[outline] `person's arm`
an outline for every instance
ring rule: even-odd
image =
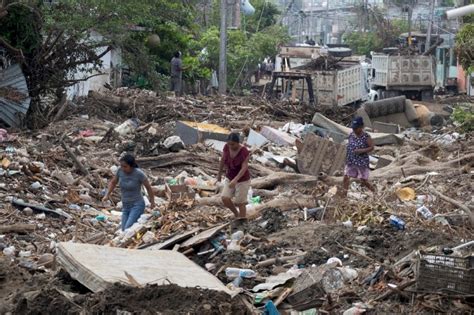
[[[367,148],[359,149],[355,150],[355,153],[360,154],[368,153],[374,150],[374,144],[372,138],[369,136],[367,140],[368,146]]]
[[[247,172],[248,168],[248,164],[250,156],[250,154],[249,154],[242,164],[241,170],[239,172],[235,178],[230,182],[229,186],[231,187],[235,187],[235,186],[243,175]]]
[[[224,169],[224,157],[223,154],[220,160],[219,169],[219,170],[217,178],[217,182],[220,182],[222,178],[222,174]]]
[[[155,203],[153,190],[149,181],[146,177],[143,182],[143,186],[144,185],[148,195],[148,197],[150,204],[150,208],[152,208],[152,209],[156,207]]]
[[[116,187],[118,183],[118,177],[116,176],[114,176],[112,180],[109,183],[107,193],[104,197],[103,200],[104,202],[110,199],[110,197],[112,193]]]

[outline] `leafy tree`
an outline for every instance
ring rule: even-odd
[[[379,50],[383,48],[383,44],[382,40],[378,37],[376,33],[370,32],[353,32],[347,34],[344,39],[345,43],[347,43],[353,50],[356,54],[369,56],[371,51],[375,51]]]
[[[463,68],[470,73],[474,72],[474,23],[467,23],[466,25],[465,23],[456,36],[456,48],[458,55],[459,61]]]
[[[112,49],[121,48],[125,62],[134,70],[136,78],[140,78],[140,84],[158,85],[159,79],[157,70],[165,73],[169,72],[169,61],[174,51],[186,49],[189,37],[195,29],[194,25],[193,8],[185,2],[161,0],[141,0],[119,1],[91,0],[61,0],[51,5],[46,5],[41,1],[9,1],[7,5],[0,6],[0,43],[8,48],[22,65],[26,75],[30,93],[33,101],[29,112],[37,119],[28,119],[46,123],[55,110],[40,102],[40,96],[54,93],[60,98],[65,88],[87,78],[76,78],[75,73],[80,70],[86,72],[91,76],[101,69],[101,57]],[[156,47],[146,46],[148,35],[156,33],[162,38],[162,44]]]

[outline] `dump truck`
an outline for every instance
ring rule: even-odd
[[[404,95],[409,99],[425,101],[429,101],[433,99],[433,92],[436,84],[435,67],[435,62],[433,56],[417,55],[391,55],[380,53],[374,53],[372,56],[372,78],[371,85],[372,89],[376,90],[379,99],[389,98]]]
[[[315,104],[319,106],[343,106],[367,100],[368,96],[368,69],[362,63],[364,58],[360,56],[352,56],[349,48],[326,48],[310,46],[285,46],[280,48],[280,54],[276,57],[275,70],[272,75],[272,81],[267,88],[267,94],[274,97],[277,95],[282,98],[288,97],[295,101],[297,97],[301,101],[308,100],[310,104]]]

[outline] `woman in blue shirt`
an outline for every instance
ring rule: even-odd
[[[121,225],[122,231],[133,225],[140,217],[144,213],[145,205],[141,189],[143,184],[146,189],[152,210],[155,206],[154,197],[152,188],[145,174],[139,168],[133,156],[129,154],[125,154],[120,160],[120,168],[112,180],[109,184],[108,190],[106,195],[103,199],[103,201],[107,201],[117,185],[118,183],[120,187],[122,203],[122,220]]]

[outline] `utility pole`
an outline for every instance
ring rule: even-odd
[[[432,28],[434,14],[435,4],[435,0],[431,0],[430,12],[429,25],[428,25],[426,41],[425,46],[425,52],[427,52],[430,48],[431,44],[431,40]]]
[[[226,53],[227,31],[227,0],[220,0],[220,17],[221,21],[220,26],[220,40],[219,63],[219,81],[218,90],[221,95],[225,95],[227,88],[227,58]]]
[[[323,43],[328,45],[329,24],[330,26],[329,13],[329,0],[326,0],[326,14],[325,19],[326,17],[325,26],[324,36]]]
[[[411,47],[412,41],[411,37],[412,27],[412,16],[413,10],[411,6],[409,5],[406,6],[407,10],[408,22],[408,46]]]

